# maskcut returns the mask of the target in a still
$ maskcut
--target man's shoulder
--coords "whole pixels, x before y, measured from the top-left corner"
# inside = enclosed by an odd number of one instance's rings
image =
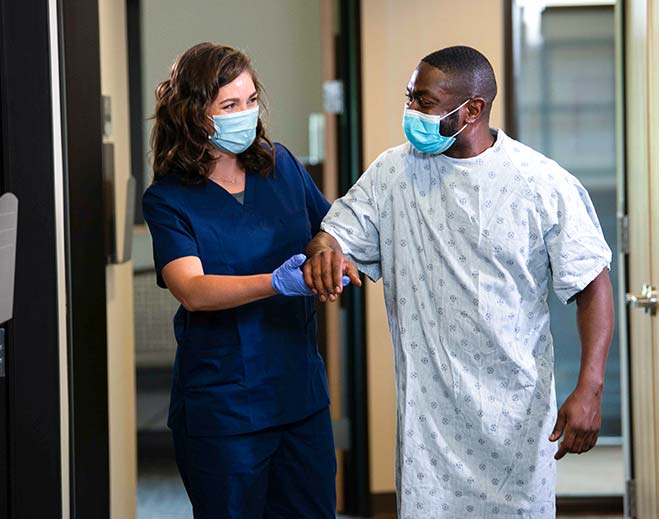
[[[389,148],[380,153],[373,162],[372,161],[367,170],[386,171],[393,167],[396,168],[399,166],[403,165],[406,158],[410,153],[410,143],[404,143],[397,146]]]
[[[554,160],[548,157],[542,153],[523,143],[506,136],[503,145],[503,149],[509,162],[513,167],[516,173],[521,175],[528,183],[533,185],[537,191],[541,191],[545,189],[558,189],[562,186],[572,185],[579,182],[574,176]]]
[[[509,160],[513,165],[519,169],[537,168],[546,169],[551,169],[556,165],[555,161],[531,147],[504,134],[503,137],[502,149]]]

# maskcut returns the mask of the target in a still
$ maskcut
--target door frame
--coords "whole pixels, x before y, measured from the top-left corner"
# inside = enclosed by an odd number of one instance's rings
[[[349,422],[349,449],[345,450],[343,456],[343,510],[345,514],[365,516],[369,514],[371,505],[368,418],[368,406],[366,314],[366,299],[365,290],[350,289],[345,291],[341,298],[344,363],[343,373],[346,378],[343,385],[344,399],[344,412]],[[344,109],[338,118],[338,141],[339,193],[341,197],[358,180],[363,171],[363,149],[361,100],[362,96],[361,43],[361,0],[339,0],[339,38],[337,44],[338,78],[342,81],[344,89]]]
[[[625,296],[628,290],[628,236],[626,154],[626,61],[625,57],[626,39],[625,0],[617,0],[614,9],[615,28],[616,112],[617,210],[618,222],[618,241],[619,245],[618,256],[618,330],[621,385],[621,411],[625,481],[624,505],[625,515],[631,508],[630,482],[633,478],[633,453],[630,380],[631,380],[630,363],[628,311]]]
[[[67,307],[69,376],[71,504],[72,518],[92,518],[102,519],[110,517],[109,430],[108,389],[106,263],[110,251],[106,250],[105,205],[103,191],[99,13],[97,1],[57,0],[59,26],[60,78],[62,112],[64,172],[65,171]]]

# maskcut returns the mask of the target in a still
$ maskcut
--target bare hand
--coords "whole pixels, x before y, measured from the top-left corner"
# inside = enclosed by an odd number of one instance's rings
[[[343,253],[334,249],[328,248],[319,251],[312,255],[303,266],[304,280],[308,287],[316,294],[321,302],[335,301],[338,295],[342,293],[343,286],[342,279],[343,275],[348,276],[353,284],[359,287],[362,285],[357,269],[354,263],[348,260]]]
[[[553,442],[558,441],[563,435],[563,439],[555,456],[555,460],[560,460],[567,453],[581,454],[590,450],[596,444],[601,426],[601,391],[594,390],[589,388],[582,388],[578,386],[575,390],[567,399],[558,411],[557,420],[549,440]]]

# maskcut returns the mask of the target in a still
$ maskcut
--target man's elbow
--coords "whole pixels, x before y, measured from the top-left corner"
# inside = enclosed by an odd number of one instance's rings
[[[598,295],[613,299],[613,294],[612,285],[609,274],[609,268],[604,268],[583,290],[576,295],[576,301],[579,305],[580,300],[589,299]]]

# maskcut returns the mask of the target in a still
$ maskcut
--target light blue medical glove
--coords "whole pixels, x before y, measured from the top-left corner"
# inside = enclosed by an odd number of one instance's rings
[[[314,294],[304,282],[303,274],[300,268],[308,258],[303,254],[296,254],[287,260],[279,267],[272,272],[272,285],[276,292],[282,295],[289,296],[314,296]],[[343,276],[342,282],[344,287],[349,284],[350,280],[347,276]]]

